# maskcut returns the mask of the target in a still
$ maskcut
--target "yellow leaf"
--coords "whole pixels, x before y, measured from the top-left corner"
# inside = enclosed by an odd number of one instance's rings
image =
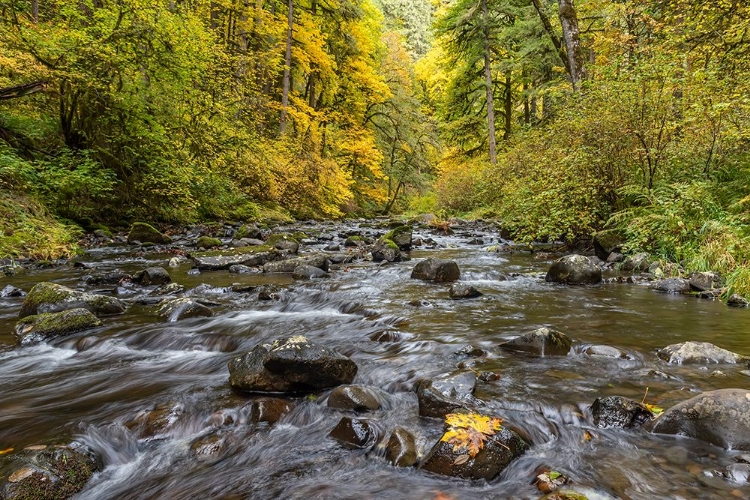
[[[501,429],[502,419],[474,414],[449,414],[445,416],[445,421],[448,428],[441,438],[441,441],[453,445],[453,452],[456,453],[466,451],[471,458],[475,457],[483,447],[485,441],[491,436]]]

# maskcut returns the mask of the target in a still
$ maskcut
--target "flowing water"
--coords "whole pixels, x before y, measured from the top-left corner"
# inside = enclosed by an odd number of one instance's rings
[[[469,235],[437,236],[439,249],[411,251],[412,261],[385,265],[356,262],[316,282],[294,282],[289,276],[230,275],[226,270],[188,276],[189,264],[169,270],[173,280],[186,286],[194,297],[213,302],[216,316],[165,323],[155,315],[156,306],[131,298],[125,315],[106,318],[101,328],[31,347],[13,348],[12,330],[23,299],[0,299],[0,449],[76,441],[87,444],[101,456],[104,466],[76,499],[240,499],[464,499],[539,498],[533,481],[537,467],[546,466],[571,476],[577,485],[593,488],[603,498],[750,498],[750,488],[710,475],[732,463],[738,452],[726,451],[689,439],[648,434],[642,430],[595,429],[587,410],[595,398],[614,394],[642,400],[665,408],[707,390],[732,387],[750,388],[743,366],[670,366],[654,356],[655,349],[686,340],[708,341],[741,354],[749,354],[750,311],[727,308],[723,303],[657,293],[642,285],[613,283],[590,287],[564,287],[543,282],[550,261],[541,261],[528,254],[498,254],[468,243]],[[232,356],[279,337],[299,334],[351,357],[360,367],[354,383],[376,387],[384,406],[365,416],[376,420],[386,439],[393,427],[400,426],[416,435],[419,452],[425,454],[441,434],[442,421],[419,417],[414,389],[421,379],[456,371],[458,365],[500,374],[500,380],[478,384],[476,395],[486,402],[486,410],[520,429],[532,443],[531,449],[492,481],[466,481],[389,465],[382,446],[366,451],[348,451],[327,435],[346,412],[327,408],[326,392],[291,399],[296,406],[275,425],[255,424],[248,419],[250,397],[229,389],[227,363]],[[462,270],[462,278],[485,294],[476,300],[450,300],[447,286],[410,279],[410,271],[418,260],[429,256],[454,259]],[[574,353],[566,357],[529,357],[496,349],[500,343],[541,326],[555,327],[574,339]],[[132,256],[133,248],[95,250],[81,258],[99,271],[118,268],[132,273],[149,265],[166,265],[168,255]],[[39,281],[51,281],[100,293],[113,287],[84,287],[79,278],[90,271],[70,268],[32,271],[0,281],[28,290]],[[226,286],[236,282],[247,284],[275,283],[282,290],[278,301],[259,301],[256,293],[232,293]],[[155,435],[146,436],[130,423],[157,407],[167,408],[167,422]],[[191,444],[209,435],[221,436],[226,448],[214,457],[196,456]],[[587,356],[581,351],[591,344],[615,346],[629,355],[621,359]],[[469,345],[486,350],[486,356],[472,359],[458,352]],[[493,234],[482,234],[488,245],[498,240]]]

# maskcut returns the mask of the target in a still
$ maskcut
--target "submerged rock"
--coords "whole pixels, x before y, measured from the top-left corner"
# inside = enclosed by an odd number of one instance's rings
[[[691,293],[692,289],[689,281],[682,278],[667,278],[656,282],[652,285],[652,289],[666,293],[681,294]]]
[[[585,355],[594,356],[614,358],[628,358],[628,355],[618,349],[611,346],[601,345],[593,345],[588,347],[583,351]]]
[[[524,334],[500,345],[504,349],[527,352],[541,356],[557,355],[564,356],[569,353],[573,342],[563,333],[546,327],[542,327],[532,332]]]
[[[748,361],[750,358],[732,352],[707,342],[701,342],[690,341],[682,343],[672,344],[657,351],[657,356],[671,364],[679,364],[722,363],[735,364]]]
[[[476,374],[472,371],[464,371],[456,374],[445,375],[420,382],[417,388],[417,393],[420,416],[435,417],[441,417],[458,410],[466,410],[479,405],[479,401],[472,396],[476,386]]]
[[[79,308],[84,308],[99,316],[122,314],[125,310],[124,305],[118,299],[108,296],[81,292],[55,283],[43,282],[34,286],[26,297],[19,314],[21,318],[35,314],[60,311]]]
[[[3,484],[0,496],[7,500],[29,500],[33,499],[56,500],[68,499],[83,489],[87,482],[95,472],[101,469],[101,464],[92,451],[85,447],[73,445],[74,446],[34,446],[12,455],[13,465]]]
[[[127,237],[127,242],[132,244],[136,242],[158,244],[167,244],[172,242],[170,237],[163,234],[149,224],[140,222],[134,222]]]
[[[343,417],[329,435],[338,441],[344,446],[351,449],[362,448],[371,448],[377,441],[379,437],[379,430],[368,420],[349,417]]]
[[[6,285],[0,292],[0,298],[19,297],[24,297],[27,293],[18,288],[11,285]]]
[[[402,428],[395,428],[392,433],[387,444],[386,451],[386,456],[390,463],[399,467],[410,467],[416,464],[418,458],[415,439],[411,433]]]
[[[96,316],[86,309],[79,308],[55,313],[44,313],[25,317],[16,323],[15,328],[16,341],[21,347],[65,336],[82,331],[100,326],[103,324]]]
[[[698,439],[729,450],[750,450],[750,390],[740,389],[723,389],[707,392],[671,407],[659,416],[650,427],[653,433],[674,434]]]
[[[323,278],[327,276],[327,273],[320,268],[308,265],[298,265],[293,271],[291,276],[295,279],[310,279]]]
[[[727,305],[731,307],[747,307],[750,303],[747,299],[737,294],[732,294],[727,301]]]
[[[602,276],[601,269],[585,256],[573,254],[565,256],[554,262],[548,271],[545,277],[545,281],[549,282],[562,283],[570,285],[596,284],[602,281]]]
[[[416,265],[411,274],[411,278],[439,282],[451,282],[460,279],[460,271],[456,262],[451,260],[438,259],[434,258],[427,258]]]
[[[333,387],[351,383],[357,371],[357,366],[351,359],[332,350],[312,343],[302,336],[277,339],[270,345],[257,345],[253,350],[231,360],[229,364],[230,385],[236,389],[249,392],[305,392]]]
[[[210,317],[214,315],[210,308],[191,299],[187,298],[175,298],[166,300],[160,306],[157,313],[161,318],[171,322],[175,322],[184,319],[196,317]]]
[[[258,423],[263,422],[273,424],[277,422],[294,408],[294,404],[284,399],[268,397],[260,397],[254,399],[250,404],[249,419],[253,422]]]
[[[652,419],[655,415],[643,404],[634,400],[620,396],[608,396],[610,397],[598,398],[594,401],[591,408],[594,424],[600,428],[629,428],[642,425]]]
[[[472,286],[465,283],[454,283],[451,287],[449,291],[449,296],[453,299],[459,299],[474,298],[478,297],[482,295],[482,293]]]
[[[363,411],[373,411],[379,409],[381,405],[376,393],[372,389],[365,387],[353,385],[347,385],[334,388],[328,398],[327,402],[327,406],[331,408],[346,410]]]

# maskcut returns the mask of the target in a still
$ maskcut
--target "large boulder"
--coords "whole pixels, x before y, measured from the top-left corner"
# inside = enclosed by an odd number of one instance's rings
[[[722,389],[704,393],[671,407],[659,416],[650,427],[653,433],[672,434],[694,438],[731,450],[750,450],[750,391],[745,389]]]
[[[463,371],[456,374],[445,375],[431,379],[421,381],[417,388],[417,396],[420,416],[433,417],[441,417],[458,410],[467,410],[480,405],[480,401],[472,396],[476,386],[476,374],[472,371]]]
[[[124,305],[116,298],[109,296],[88,293],[79,291],[55,283],[44,282],[36,284],[27,295],[22,306],[19,317],[23,317],[48,312],[56,312],[83,307],[98,316],[121,314],[125,311]]]
[[[373,261],[378,262],[384,261],[391,262],[397,262],[401,261],[401,253],[398,245],[391,240],[381,237],[376,241],[371,250]]]
[[[343,384],[350,384],[357,372],[357,366],[351,359],[331,349],[311,343],[308,339],[302,336],[278,339],[269,345],[258,345],[251,351],[229,361],[230,384],[233,388],[248,392],[306,392],[334,387]]]
[[[690,283],[687,279],[681,278],[666,278],[668,279],[663,279],[656,282],[652,285],[652,289],[662,292],[676,294],[683,294],[690,293],[692,290]]]
[[[657,356],[661,359],[671,364],[697,364],[720,363],[735,364],[744,362],[750,360],[750,358],[732,352],[707,342],[701,342],[689,341],[681,343],[669,345],[657,351]]]
[[[610,255],[610,254],[620,252],[625,240],[622,234],[616,230],[603,230],[595,233],[593,237],[593,243],[595,254],[602,260],[607,261]]]
[[[564,356],[568,354],[572,345],[572,341],[563,333],[553,329],[542,327],[532,332],[521,335],[511,340],[500,345],[501,348],[517,351],[522,351],[540,356],[559,355]]]
[[[16,323],[15,328],[16,340],[19,345],[26,346],[64,336],[100,326],[103,324],[96,316],[86,309],[77,308],[55,313],[44,313],[25,317]]]
[[[634,400],[620,396],[608,396],[610,397],[597,398],[592,405],[591,409],[594,423],[598,428],[608,428],[612,427],[621,428],[629,428],[642,425],[652,419],[655,415],[643,404]]]
[[[596,284],[601,282],[602,276],[601,269],[597,266],[587,257],[581,255],[574,254],[565,256],[554,262],[546,274],[545,281],[573,285]]]
[[[448,282],[457,281],[460,277],[460,271],[456,261],[432,258],[427,258],[416,265],[411,274],[411,278],[439,282]]]
[[[175,322],[184,319],[196,317],[210,317],[214,315],[210,308],[191,299],[187,298],[174,298],[168,299],[161,303],[157,313],[162,319],[171,322]]]
[[[79,446],[39,446],[30,447],[9,457],[13,460],[8,476],[2,480],[3,484],[0,496],[7,500],[28,500],[32,499],[57,500],[68,499],[83,489],[87,482],[95,472],[101,469],[101,463],[89,449]]]
[[[128,244],[138,242],[142,243],[163,244],[171,243],[171,238],[163,234],[149,224],[140,222],[134,222],[127,237]]]
[[[402,250],[407,251],[411,249],[413,232],[410,226],[403,225],[395,228],[384,236],[384,239],[390,240]]]
[[[689,283],[692,288],[698,291],[707,291],[719,287],[721,280],[720,276],[716,273],[712,272],[694,272],[689,277]]]
[[[455,427],[447,426],[442,438],[433,446],[419,468],[431,472],[447,476],[478,480],[476,479],[492,480],[509,465],[511,461],[523,454],[528,448],[528,444],[516,433],[504,426],[489,426],[486,421],[502,422],[502,420],[480,415],[469,415],[465,417],[476,419],[477,426]],[[479,441],[471,438],[472,434],[481,436],[479,450],[472,450],[468,443]]]
[[[232,265],[257,266],[261,266],[269,262],[277,260],[281,256],[280,252],[266,245],[260,246],[244,247],[226,251],[217,251],[203,252],[191,254],[191,258],[196,268],[200,270],[220,270],[229,269]]]

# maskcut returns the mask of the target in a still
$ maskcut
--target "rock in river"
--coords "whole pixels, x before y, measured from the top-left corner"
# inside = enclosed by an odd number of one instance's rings
[[[602,281],[602,276],[601,269],[585,256],[573,254],[565,256],[554,262],[546,274],[545,281],[550,282],[562,283],[570,285],[596,284]]]
[[[750,390],[742,389],[722,389],[707,392],[671,407],[659,416],[650,427],[653,433],[674,434],[694,438],[731,450],[750,450]]]
[[[167,270],[162,267],[154,266],[156,267],[150,267],[138,273],[133,277],[133,281],[144,286],[155,285],[162,285],[170,283],[172,280]]]
[[[379,430],[370,420],[348,417],[343,417],[329,435],[338,441],[344,446],[351,449],[362,448],[371,448],[379,438]]]
[[[676,294],[686,294],[691,292],[692,290],[690,283],[687,279],[681,278],[667,278],[656,282],[652,285],[652,289],[662,292]]]
[[[278,339],[269,345],[257,345],[253,350],[231,360],[229,364],[230,385],[236,389],[249,392],[307,392],[351,383],[357,372],[357,366],[351,359],[331,349],[311,343],[308,339],[302,336]]]
[[[423,381],[418,385],[417,392],[420,416],[437,417],[442,417],[449,413],[462,409],[468,409],[474,406],[478,406],[479,401],[473,397],[473,392],[476,386],[476,374],[472,371],[463,371],[455,374],[446,375]]]
[[[454,283],[451,287],[449,291],[449,296],[453,299],[458,299],[475,298],[480,296],[483,294],[474,287],[465,283]]]
[[[328,407],[345,410],[364,411],[373,411],[379,409],[381,405],[375,392],[371,388],[354,385],[345,385],[334,388],[328,398],[327,403]]]
[[[191,299],[187,298],[166,299],[159,307],[158,314],[161,318],[170,322],[174,322],[179,320],[196,317],[210,317],[214,315],[210,308]]]
[[[25,317],[16,323],[15,328],[16,341],[20,345],[25,346],[68,335],[102,325],[102,323],[96,316],[86,309],[77,308],[57,313],[44,313]]]
[[[394,465],[400,467],[409,467],[415,464],[418,458],[417,454],[415,438],[410,432],[402,428],[395,428],[392,433],[387,444],[386,453],[387,459]]]
[[[456,261],[432,258],[427,258],[416,265],[411,274],[411,278],[439,282],[450,282],[458,280],[460,276],[460,271]]]
[[[642,425],[652,419],[654,415],[645,405],[637,401],[627,398],[619,396],[608,396],[610,397],[598,398],[594,401],[591,408],[594,424],[600,428],[629,428]]]
[[[21,318],[32,315],[47,312],[56,312],[78,308],[84,308],[99,316],[119,314],[123,313],[125,309],[124,305],[116,298],[103,295],[94,294],[78,291],[55,283],[43,282],[34,286],[26,297],[19,314]]]
[[[26,500],[35,499],[58,500],[68,499],[83,489],[90,477],[102,467],[99,461],[93,453],[85,447],[73,445],[74,446],[33,446],[11,456],[13,464],[6,479],[2,480],[3,484],[0,496],[7,500]]]
[[[572,342],[564,333],[546,327],[542,327],[532,332],[524,334],[500,345],[501,348],[512,350],[527,352],[541,356],[558,355],[564,356],[568,354],[572,346]]]
[[[482,434],[482,429],[468,427],[464,428],[447,427],[444,435],[432,448],[421,465],[420,469],[447,476],[469,479],[480,479],[491,480],[507,467],[510,462],[524,453],[528,448],[528,444],[517,434],[504,426],[498,429],[486,429]],[[481,433],[484,440],[479,449],[474,453],[465,445],[456,444],[449,436],[458,437],[460,441],[468,443],[472,432]],[[469,415],[481,419],[489,419],[481,415]],[[462,433],[466,434],[468,438],[462,439]]]
[[[701,342],[690,341],[682,343],[669,345],[657,351],[657,356],[671,364],[681,364],[720,363],[735,364],[747,361],[747,357],[732,352],[707,342]]]

